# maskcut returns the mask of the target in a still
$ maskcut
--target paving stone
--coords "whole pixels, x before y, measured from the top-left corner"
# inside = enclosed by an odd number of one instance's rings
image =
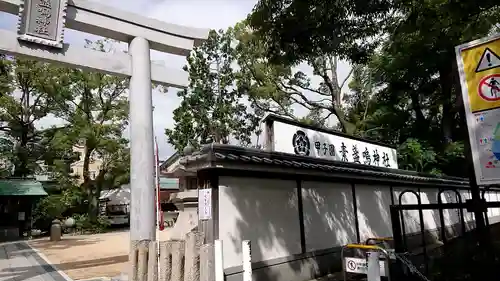
[[[65,278],[43,259],[40,256],[37,252],[24,242],[18,242],[16,243],[10,243],[0,244],[0,281],[69,281]]]

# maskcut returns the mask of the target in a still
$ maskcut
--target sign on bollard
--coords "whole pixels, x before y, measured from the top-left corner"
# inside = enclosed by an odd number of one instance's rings
[[[341,253],[341,259],[343,262],[342,266],[343,268],[343,273],[344,281],[348,280],[347,279],[347,273],[363,274],[367,276],[367,281],[380,281],[382,277],[387,277],[389,281],[390,281],[390,274],[388,268],[388,263],[380,260],[380,254],[387,258],[389,257],[387,250],[381,247],[373,245],[353,244],[347,244],[342,248]],[[366,250],[367,259],[350,257],[344,258],[344,249],[353,249]]]
[[[345,268],[346,272],[358,274],[368,274],[368,264],[367,259],[346,257],[345,260]],[[386,266],[385,261],[379,261],[380,267],[380,275],[384,277],[387,277],[386,272]]]

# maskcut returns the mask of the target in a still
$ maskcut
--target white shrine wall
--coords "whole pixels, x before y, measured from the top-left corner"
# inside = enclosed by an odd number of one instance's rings
[[[318,181],[303,181],[224,176],[219,178],[218,195],[218,238],[223,241],[224,268],[228,280],[235,280],[241,277],[241,241],[250,239],[252,247],[252,262],[269,276],[269,270],[277,280],[286,280],[295,274],[307,274],[322,267],[321,256],[329,256],[330,262],[332,253],[338,253],[341,246],[350,243],[358,243],[357,234],[362,244],[369,237],[392,237],[391,218],[389,208],[390,204],[398,204],[398,198],[402,191],[410,189],[420,194],[423,203],[437,203],[438,188],[424,188],[397,186],[392,187],[384,184],[355,184]],[[440,222],[438,210],[425,210],[423,213],[425,229],[438,239]],[[420,225],[418,211],[404,211],[405,228],[407,236],[413,236],[420,233]],[[460,230],[458,210],[444,210],[445,225]],[[500,222],[500,209],[492,209],[488,212],[490,223]],[[418,204],[415,196],[409,192],[402,196],[402,204]],[[473,214],[463,211],[468,230],[473,227]],[[444,203],[455,202],[454,193],[447,191],[442,195]],[[500,199],[499,191],[488,191],[486,197],[490,201],[496,201]],[[462,200],[470,199],[470,191],[461,189]],[[452,194],[452,198],[446,194]]]

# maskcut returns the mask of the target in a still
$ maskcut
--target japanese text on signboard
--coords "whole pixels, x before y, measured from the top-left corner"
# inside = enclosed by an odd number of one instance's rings
[[[382,165],[385,167],[391,167],[389,161],[390,159],[388,153],[382,151],[382,157],[377,149],[369,150],[367,146],[363,148],[361,153],[356,144],[352,145],[350,148],[342,141],[339,152],[339,156],[341,161],[348,162],[348,156],[351,155],[354,163],[360,164],[380,166],[380,160],[382,160]],[[336,157],[336,148],[334,144],[326,143],[328,142],[314,141],[314,147],[316,150],[318,156],[327,156]]]

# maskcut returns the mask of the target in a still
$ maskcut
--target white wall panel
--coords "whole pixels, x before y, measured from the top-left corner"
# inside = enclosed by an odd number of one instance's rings
[[[404,210],[402,212],[405,231],[406,234],[413,233],[420,231],[420,223],[419,212],[416,210]],[[407,204],[418,204],[418,199],[414,194],[410,192],[405,192],[402,196],[399,202],[400,195],[409,188],[403,187],[394,187],[393,189],[395,201],[395,204],[399,204],[400,201],[402,205]],[[411,189],[411,190],[417,191],[416,187],[415,189]]]
[[[296,182],[280,180],[227,177],[220,177],[219,182],[219,239],[223,240],[224,268],[241,265],[241,240],[250,240],[252,248],[252,261],[255,262],[289,256],[301,252],[300,235]]]
[[[357,216],[361,241],[371,237],[392,237],[391,219],[390,215],[391,195],[389,186],[361,184],[355,185],[357,211],[356,215],[354,213],[352,188],[350,184],[309,181],[302,181],[302,194],[297,194],[297,181],[227,177],[220,177],[219,182],[219,238],[224,242],[224,269],[241,265],[241,240],[250,240],[252,244],[252,258],[253,262],[275,259],[301,253],[301,243],[298,201],[298,196],[302,197],[306,252],[341,246],[356,241],[355,216]],[[428,188],[409,188],[401,186],[393,188],[394,202],[398,205],[398,198],[403,190],[411,189],[420,194],[421,204],[437,203],[438,188]],[[416,233],[420,232],[420,219],[418,210],[403,211],[406,234]],[[423,210],[424,226],[426,230],[434,230],[440,226],[439,210]],[[454,225],[460,222],[459,210],[443,210],[446,225]],[[458,203],[455,192],[447,191],[441,194],[443,203]],[[500,208],[492,208],[487,212],[491,223],[500,222]],[[411,193],[406,193],[402,198],[402,204],[418,204],[417,198]],[[486,195],[487,201],[500,201],[500,192],[490,190]],[[460,194],[463,202],[471,197],[469,190],[461,190]],[[474,215],[464,210],[466,221],[473,222]]]
[[[392,230],[390,212],[389,206],[391,205],[391,199],[390,188],[387,186],[381,186],[361,184],[355,185],[355,190],[357,205],[357,213],[358,217],[361,242],[365,242],[367,238],[382,237],[392,237]]]
[[[348,243],[356,242],[356,235],[354,211],[353,208],[351,186],[347,184],[316,182],[302,182],[302,192],[304,216],[304,221],[306,248],[307,251],[311,251],[330,248],[347,244]]]

